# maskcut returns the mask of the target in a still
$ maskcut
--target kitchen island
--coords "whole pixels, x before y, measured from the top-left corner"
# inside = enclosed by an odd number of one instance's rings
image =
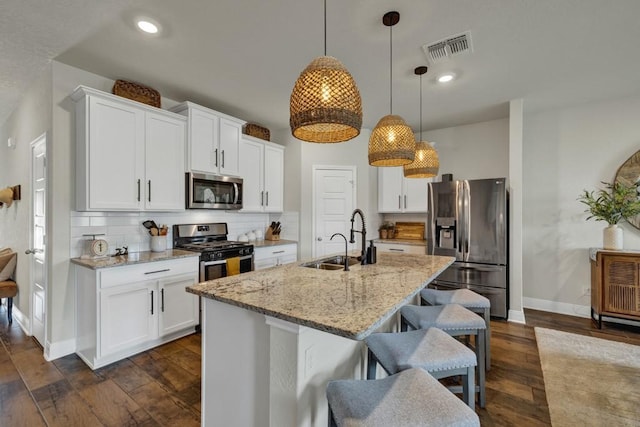
[[[361,340],[374,331],[395,330],[397,322],[394,315],[401,306],[414,301],[420,290],[455,261],[450,257],[386,254],[378,255],[378,263],[371,265],[351,265],[349,271],[307,268],[296,263],[219,279],[188,287],[187,291],[203,297],[202,370],[202,425],[255,426],[327,426],[325,388],[327,381],[339,378],[364,378],[365,347]]]

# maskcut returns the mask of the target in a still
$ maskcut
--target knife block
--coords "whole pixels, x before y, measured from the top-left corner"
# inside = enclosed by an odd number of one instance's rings
[[[271,227],[268,227],[268,228],[266,231],[264,239],[266,240],[275,241],[280,240],[280,235],[278,234],[273,234],[273,231]]]

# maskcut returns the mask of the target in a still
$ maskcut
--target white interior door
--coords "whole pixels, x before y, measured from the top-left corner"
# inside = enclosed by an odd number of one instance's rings
[[[334,233],[341,233],[349,240],[350,218],[355,207],[356,183],[356,173],[355,166],[332,167],[314,166],[313,184],[314,218],[314,235],[313,256],[318,257],[326,254],[343,253],[345,249],[345,241],[340,236],[336,236],[333,240],[329,240]],[[350,243],[349,250],[353,247]]]
[[[31,144],[31,156],[32,166],[31,170],[32,206],[32,217],[31,248],[25,252],[31,255],[31,281],[30,285],[31,293],[31,327],[33,335],[44,348],[45,342],[47,276],[45,267],[46,245],[46,229],[45,225],[46,211],[46,135],[42,135]]]

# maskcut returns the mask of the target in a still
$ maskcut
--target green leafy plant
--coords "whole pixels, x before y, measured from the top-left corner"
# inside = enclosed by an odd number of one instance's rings
[[[596,192],[584,190],[582,194],[578,197],[579,201],[589,207],[584,211],[590,213],[586,220],[593,219],[597,221],[606,221],[609,225],[613,225],[617,224],[621,221],[640,214],[640,200],[638,196],[638,188],[640,182],[630,186],[623,184],[619,182],[611,183],[602,182],[606,188],[597,190]]]

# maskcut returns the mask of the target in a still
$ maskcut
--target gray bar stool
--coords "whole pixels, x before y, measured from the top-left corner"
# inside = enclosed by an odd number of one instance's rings
[[[485,354],[486,362],[486,371],[490,370],[491,364],[490,340],[491,336],[490,323],[490,300],[482,295],[468,289],[446,290],[441,290],[426,288],[419,293],[423,302],[429,305],[442,305],[454,303],[459,304],[468,309],[480,315],[484,318],[486,326]]]
[[[478,363],[477,376],[477,389],[479,393],[479,406],[485,408],[485,341],[486,325],[483,318],[458,304],[448,304],[440,306],[424,306],[406,305],[401,308],[401,330],[406,331],[408,326],[414,329],[438,328],[453,336],[462,336],[475,335],[474,347]]]
[[[459,375],[463,377],[462,387],[456,386],[448,388],[454,392],[462,391],[464,400],[470,408],[475,409],[475,377],[476,355],[470,349],[447,333],[437,328],[427,328],[407,332],[393,333],[373,333],[365,339],[368,349],[368,356],[367,379],[376,379],[376,369],[378,362],[388,374],[392,375],[410,368],[422,368],[438,379]]]
[[[413,427],[420,426],[431,427],[451,426],[470,427],[481,426],[477,414],[458,398],[447,390],[442,384],[421,368],[413,368],[382,379],[366,381],[362,380],[337,380],[329,382],[326,391],[329,408],[329,427],[340,427],[344,426],[355,427]]]

